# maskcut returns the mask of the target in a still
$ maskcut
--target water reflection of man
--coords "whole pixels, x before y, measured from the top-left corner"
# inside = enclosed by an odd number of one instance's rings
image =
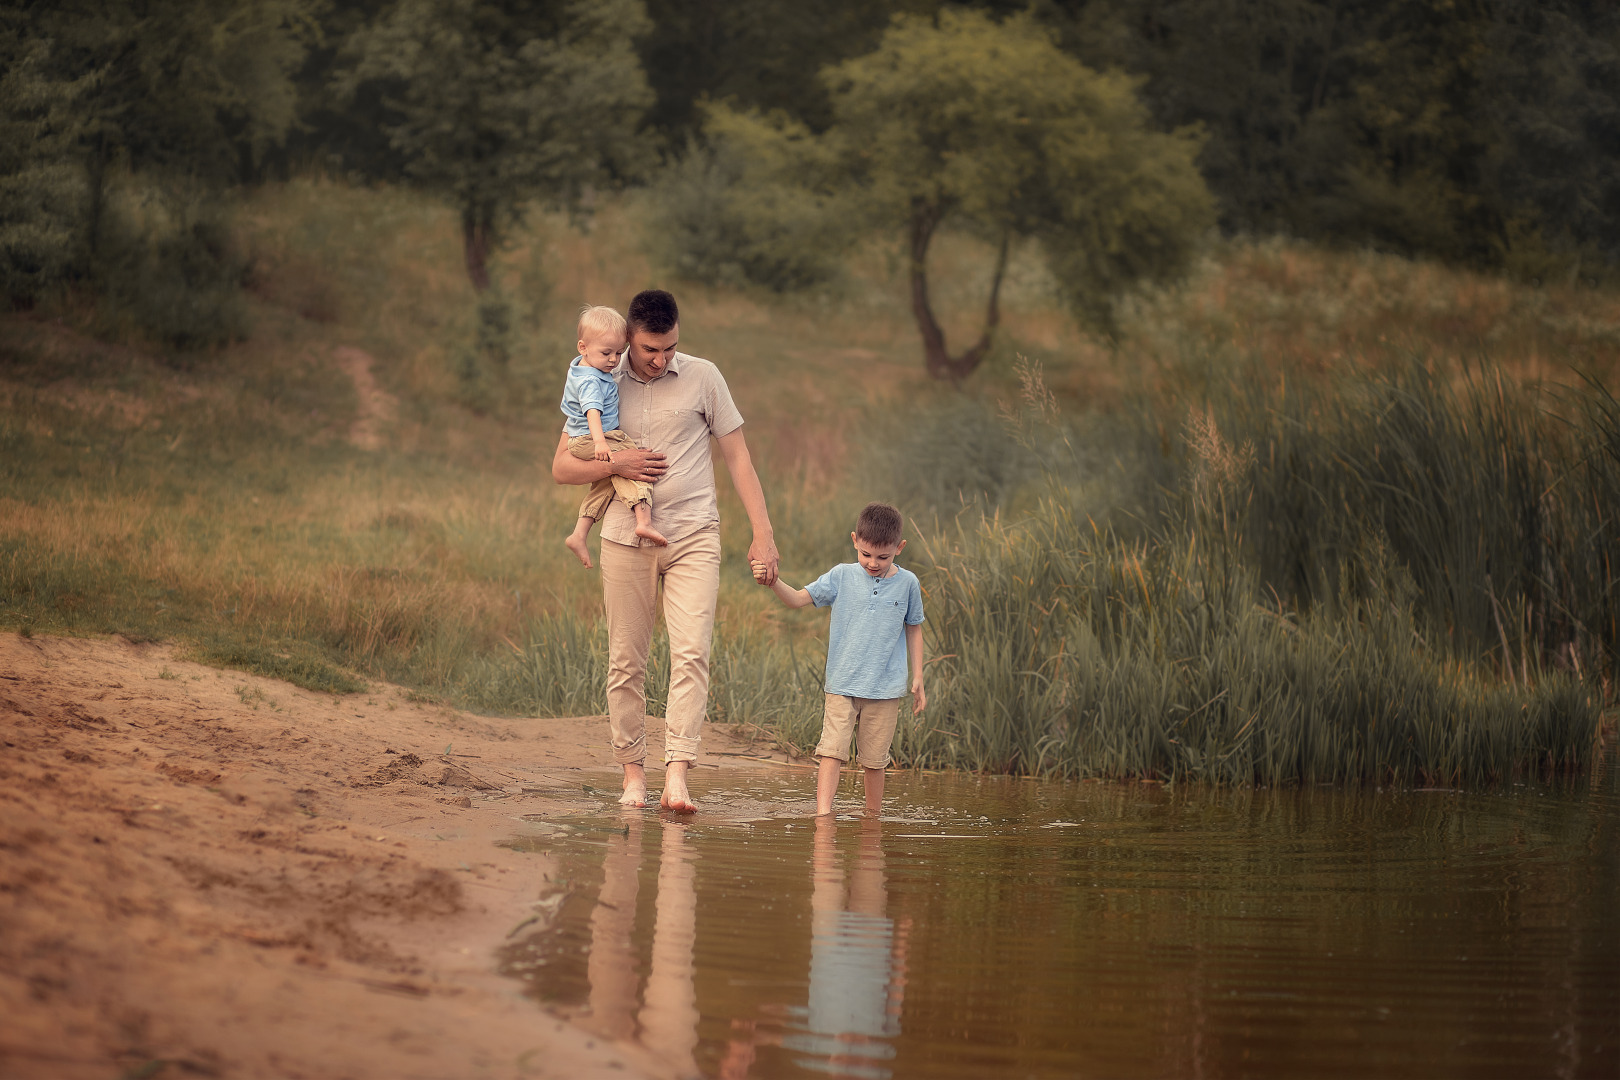
[[[673,821],[662,822],[661,851],[651,965],[639,1020],[642,1043],[665,1061],[676,1075],[685,1076],[697,1074],[695,1055],[699,1014],[696,1004],[693,955],[695,943],[696,901],[694,855],[687,843],[686,826]]]
[[[696,899],[693,859],[682,824],[663,821],[651,964],[639,1014],[636,1010],[639,968],[632,941],[642,859],[642,818],[628,814],[625,834],[610,839],[604,861],[604,881],[591,916],[591,945],[588,969],[591,1014],[588,1027],[604,1035],[617,1038],[639,1037],[640,1042],[665,1060],[675,1075],[695,1075],[698,1013],[693,979]]]
[[[632,944],[642,856],[642,816],[628,814],[624,833],[610,837],[604,859],[604,880],[591,916],[591,942],[588,963],[590,1021],[588,1026],[606,1037],[624,1039],[635,1035],[635,1012],[640,971]]]
[[[837,1074],[861,1077],[887,1077],[890,1071],[879,1064],[895,1055],[891,1040],[900,1033],[910,920],[896,922],[888,917],[885,866],[879,821],[864,820],[854,863],[846,876],[836,848],[836,824],[832,817],[816,819],[812,861],[812,951],[805,1031],[782,1037],[783,1047],[813,1056],[800,1064]]]

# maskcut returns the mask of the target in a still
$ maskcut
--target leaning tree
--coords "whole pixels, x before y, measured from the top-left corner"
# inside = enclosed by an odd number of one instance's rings
[[[384,129],[413,183],[453,203],[461,213],[467,276],[477,290],[489,286],[487,260],[501,229],[514,224],[531,201],[573,205],[586,187],[635,170],[632,135],[652,96],[632,46],[633,37],[648,27],[640,0],[402,0],[376,23],[358,33],[351,45],[353,62],[337,79],[339,94],[352,94],[368,82],[381,92],[389,117]]]
[[[834,123],[819,135],[785,119],[712,106],[706,129],[712,140],[761,163],[760,183],[799,184],[838,214],[828,233],[852,239],[854,222],[902,236],[907,256],[912,310],[922,338],[927,369],[936,378],[959,380],[974,371],[989,350],[999,317],[999,292],[1012,242],[1033,237],[1075,310],[1095,323],[1106,323],[1115,297],[1134,284],[1173,276],[1185,267],[1199,238],[1213,222],[1212,201],[1194,162],[1200,143],[1196,131],[1153,131],[1130,76],[1093,71],[1060,50],[1031,16],[1021,14],[998,22],[981,13],[947,10],[935,16],[897,17],[875,51],[823,70],[832,100]],[[929,294],[928,254],[933,239],[950,224],[988,236],[998,251],[981,335],[971,346],[952,354]]]

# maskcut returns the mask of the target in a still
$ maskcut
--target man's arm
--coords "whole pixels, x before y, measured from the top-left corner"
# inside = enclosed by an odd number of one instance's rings
[[[662,452],[627,447],[613,452],[611,461],[604,462],[577,458],[568,451],[570,437],[565,433],[560,438],[552,465],[552,476],[558,485],[586,485],[615,474],[628,479],[654,483],[662,476],[667,466]]]
[[[922,628],[921,624],[905,626],[905,636],[912,675],[911,692],[913,696],[913,711],[915,715],[922,715],[926,707],[927,696],[924,687],[924,649]]]
[[[767,573],[762,583],[774,586],[777,579],[779,556],[774,540],[774,532],[769,519],[762,488],[745,441],[741,426],[717,440],[737,493],[751,522],[754,538],[748,550],[750,563],[764,563]]]

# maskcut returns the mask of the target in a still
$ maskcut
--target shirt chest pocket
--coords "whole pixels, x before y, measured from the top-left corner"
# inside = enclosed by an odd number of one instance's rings
[[[654,407],[651,412],[651,429],[666,445],[673,445],[690,441],[697,435],[707,433],[707,421],[698,409],[681,407]]]
[[[869,609],[880,624],[886,628],[903,625],[906,608],[905,598],[895,599],[875,598]]]

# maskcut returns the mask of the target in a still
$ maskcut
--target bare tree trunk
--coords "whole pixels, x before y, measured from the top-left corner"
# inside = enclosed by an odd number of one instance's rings
[[[959,382],[975,370],[990,348],[994,331],[999,323],[999,290],[1003,280],[1009,251],[1010,235],[1003,233],[989,297],[984,328],[978,340],[965,351],[954,357],[949,354],[944,333],[932,310],[928,292],[926,261],[928,248],[942,216],[939,207],[918,204],[913,211],[910,235],[910,279],[912,307],[923,341],[926,368],[931,377]]]
[[[949,378],[950,359],[947,352],[944,334],[932,311],[928,293],[926,258],[932,236],[939,222],[940,214],[936,207],[920,204],[913,206],[910,234],[910,279],[912,308],[923,342],[926,369],[933,378]]]
[[[470,205],[463,209],[464,256],[466,269],[470,281],[476,291],[483,292],[490,284],[487,263],[493,232],[488,212],[482,207]]]

